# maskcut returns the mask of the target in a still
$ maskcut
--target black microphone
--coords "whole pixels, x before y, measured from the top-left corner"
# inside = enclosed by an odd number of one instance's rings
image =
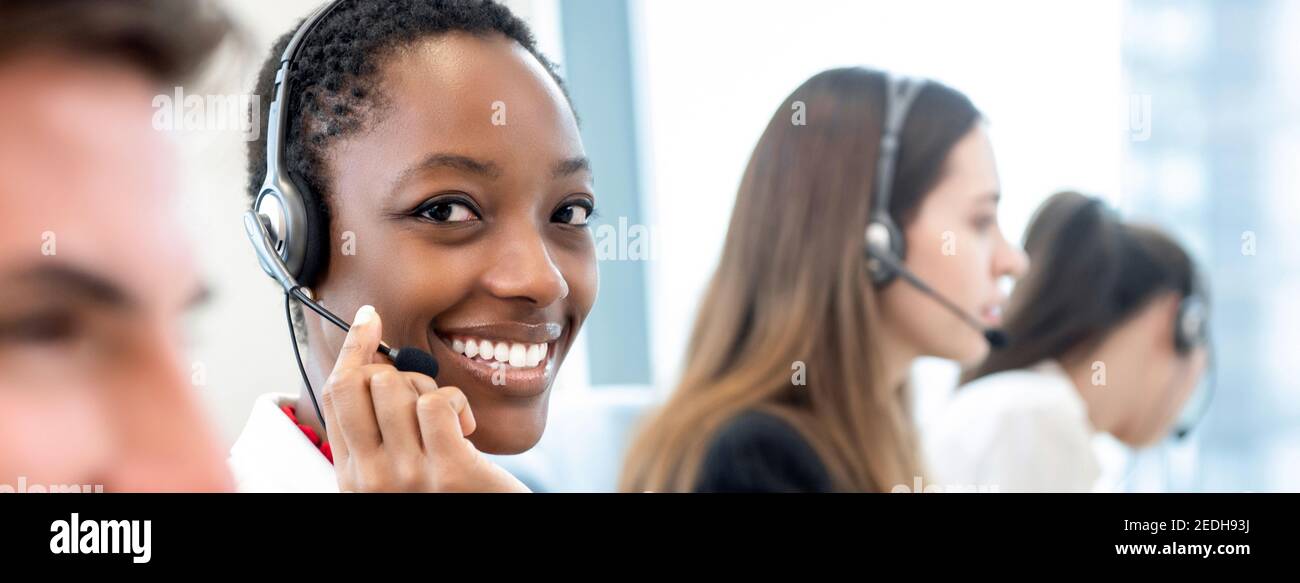
[[[883,263],[915,288],[933,299],[954,314],[969,326],[981,333],[992,349],[1000,349],[1006,347],[1009,343],[1009,337],[1004,330],[993,328],[987,328],[975,317],[932,288],[898,261],[890,253],[882,253],[868,247],[871,257]]]
[[[421,349],[408,346],[396,350],[390,349],[389,357],[393,360],[395,368],[401,371],[421,373],[435,379],[439,371],[438,363],[431,354]]]
[[[992,349],[1001,349],[1006,347],[1009,343],[1009,337],[1005,331],[1000,329],[984,329],[983,334]]]
[[[415,372],[423,374],[435,379],[439,371],[439,365],[432,355],[421,349],[410,346],[394,349],[390,347],[381,341],[376,351],[391,359],[398,370],[405,372]],[[290,289],[290,294],[322,317],[344,330],[349,331],[351,326],[346,322],[322,306],[304,292],[300,285]]]

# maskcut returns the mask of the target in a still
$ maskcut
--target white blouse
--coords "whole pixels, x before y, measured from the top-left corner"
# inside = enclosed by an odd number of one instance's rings
[[[992,374],[959,388],[949,404],[922,433],[931,471],[945,491],[1047,492],[1088,492],[1095,488],[1101,468],[1092,444],[1096,432],[1090,424],[1085,403],[1064,370],[1052,359],[1029,368]]]
[[[294,395],[268,393],[257,397],[244,429],[231,449],[228,464],[234,476],[239,492],[287,492],[292,493],[315,492],[339,492],[333,466],[320,451],[280,408],[281,404],[293,405],[297,401]]]
[[[335,493],[339,491],[334,467],[286,414],[279,408],[283,405],[295,406],[298,397],[288,394],[268,393],[259,396],[254,403],[245,427],[231,449],[227,462],[240,492]],[[534,491],[546,491],[547,458],[535,449],[518,455],[483,455],[513,474]]]

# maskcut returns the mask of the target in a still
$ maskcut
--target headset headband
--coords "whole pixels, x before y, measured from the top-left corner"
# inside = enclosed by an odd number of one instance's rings
[[[304,20],[303,24],[290,40],[281,56],[280,65],[275,77],[274,98],[270,106],[268,118],[268,131],[266,155],[267,183],[274,176],[278,176],[279,169],[283,166],[283,151],[280,147],[287,129],[286,116],[282,116],[281,107],[287,107],[286,98],[290,87],[289,71],[303,43],[336,7],[344,2],[341,0],[335,0],[318,8]]]
[[[925,80],[891,75],[887,77],[885,96],[885,114],[882,123],[881,138],[876,170],[876,195],[873,204],[875,217],[888,216],[889,204],[892,194],[893,181],[902,134],[907,117],[914,102],[926,84]]]

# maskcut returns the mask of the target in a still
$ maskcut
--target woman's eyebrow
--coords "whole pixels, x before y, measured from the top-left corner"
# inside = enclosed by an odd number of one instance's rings
[[[430,154],[421,160],[402,171],[393,183],[393,191],[416,174],[439,168],[447,168],[461,171],[491,179],[499,178],[503,173],[499,165],[489,160],[482,160],[460,154],[440,152]]]
[[[553,178],[564,178],[583,171],[590,172],[590,162],[588,158],[584,157],[575,157],[560,161],[554,168],[553,173]]]

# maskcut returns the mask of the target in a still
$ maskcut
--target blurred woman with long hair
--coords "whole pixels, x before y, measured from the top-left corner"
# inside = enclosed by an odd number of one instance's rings
[[[757,145],[742,180],[720,262],[698,312],[682,377],[669,401],[643,425],[630,450],[619,487],[626,491],[886,491],[924,475],[919,446],[908,408],[907,374],[913,359],[927,354],[974,364],[985,356],[989,344],[973,325],[996,326],[1002,298],[997,279],[1024,269],[1024,255],[1005,242],[996,220],[1000,187],[991,147],[978,111],[962,93],[934,82],[898,86],[885,73],[858,68],[820,72],[794,91],[774,114]],[[903,276],[883,277],[886,266],[865,252],[864,233],[879,216],[896,226],[892,258],[953,305],[946,308]],[[897,145],[890,175],[882,175],[887,200],[877,185],[882,148]],[[910,107],[889,107],[896,88],[911,86]],[[889,119],[897,120],[896,135],[884,139]]]

